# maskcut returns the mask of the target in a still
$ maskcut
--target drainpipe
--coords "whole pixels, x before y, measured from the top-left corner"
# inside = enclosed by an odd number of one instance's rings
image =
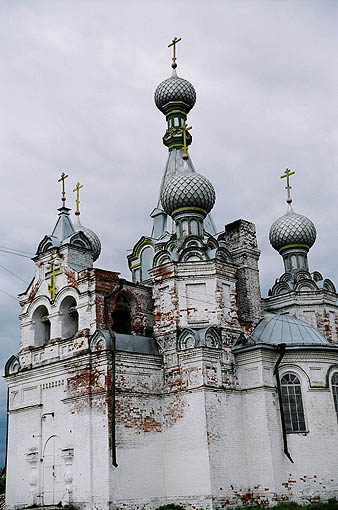
[[[284,416],[283,412],[283,408],[281,388],[279,374],[278,369],[281,362],[285,354],[286,344],[282,343],[278,345],[280,350],[280,354],[274,368],[274,373],[276,377],[277,386],[277,390],[279,402],[282,431],[283,441],[284,453],[290,461],[291,463],[295,463],[294,462],[288,450],[287,436]]]
[[[117,287],[110,293],[104,296],[104,316],[105,324],[110,334],[112,342],[112,428],[111,432],[112,448],[112,463],[114,467],[118,467],[116,455],[116,435],[115,431],[116,427],[116,408],[115,401],[116,391],[115,368],[116,355],[115,357],[116,347],[115,336],[112,329],[109,319],[108,303],[112,296],[121,290],[123,286],[123,280],[119,279]]]

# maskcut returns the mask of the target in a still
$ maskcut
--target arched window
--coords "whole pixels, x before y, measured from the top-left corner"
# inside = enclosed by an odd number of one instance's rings
[[[118,294],[116,301],[115,309],[112,314],[113,324],[113,330],[117,333],[127,334],[131,334],[131,314],[130,303],[127,297],[123,294]]]
[[[153,256],[154,252],[152,247],[148,246],[142,251],[141,258],[141,275],[142,281],[148,280],[150,277],[148,270],[152,268]]]
[[[76,302],[74,296],[67,296],[62,302],[60,307],[61,317],[61,334],[62,338],[70,338],[74,336],[78,330],[78,313],[76,309]]]
[[[49,341],[50,337],[50,332],[51,328],[50,321],[48,318],[48,310],[44,305],[40,305],[34,312],[32,318],[33,327],[34,331],[34,346],[42,346]]]
[[[334,402],[336,414],[338,419],[338,374],[337,372],[333,374],[331,381],[331,385]]]
[[[283,411],[286,429],[286,432],[306,432],[304,411],[302,399],[301,386],[299,379],[296,375],[289,373],[283,376],[281,380],[281,387]]]

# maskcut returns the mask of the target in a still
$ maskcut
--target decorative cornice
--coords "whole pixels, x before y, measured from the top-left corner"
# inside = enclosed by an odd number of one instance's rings
[[[285,250],[287,249],[298,248],[304,248],[308,250],[310,249],[308,245],[306,244],[289,244],[284,246],[278,250],[279,252],[280,253]]]

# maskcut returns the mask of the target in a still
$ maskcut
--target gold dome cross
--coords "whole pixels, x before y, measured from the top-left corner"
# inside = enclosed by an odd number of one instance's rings
[[[291,171],[291,170],[287,168],[285,171],[285,173],[280,177],[283,178],[287,178],[287,184],[285,188],[287,191],[287,203],[290,204],[292,203],[292,199],[290,194],[290,190],[293,188],[290,185],[290,176],[295,174],[295,171]]]
[[[168,48],[173,47],[172,67],[173,68],[175,69],[177,67],[176,60],[176,44],[181,41],[181,38],[174,37],[174,38],[170,44],[169,43]]]

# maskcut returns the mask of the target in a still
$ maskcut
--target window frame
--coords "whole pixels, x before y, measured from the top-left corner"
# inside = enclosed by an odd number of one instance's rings
[[[335,414],[336,414],[337,422],[338,424],[338,369],[334,369],[330,377],[330,391],[332,396]],[[333,385],[333,380],[336,375],[337,379],[337,383],[336,381]],[[336,394],[334,393],[333,386],[336,388]]]
[[[306,414],[306,409],[304,395],[304,377],[297,371],[288,369],[286,368],[280,372],[280,382],[282,401],[283,402],[283,387],[295,388],[296,385],[300,388],[300,393],[302,409],[302,420],[299,420],[299,416],[298,409],[296,409],[297,415],[297,423],[304,423],[304,427],[298,430],[294,430],[294,423],[292,420],[290,405],[291,404],[290,399],[290,393],[288,393],[289,406],[289,410],[290,422],[287,421],[287,415],[283,404],[282,402],[282,410],[284,418],[286,429],[286,434],[307,434],[309,431],[307,423]],[[298,381],[297,385],[291,384],[287,385],[282,383],[284,376],[291,376],[296,377]],[[292,430],[288,428],[287,423],[290,423],[292,427]],[[295,391],[293,396],[292,394],[291,397],[298,395]]]

